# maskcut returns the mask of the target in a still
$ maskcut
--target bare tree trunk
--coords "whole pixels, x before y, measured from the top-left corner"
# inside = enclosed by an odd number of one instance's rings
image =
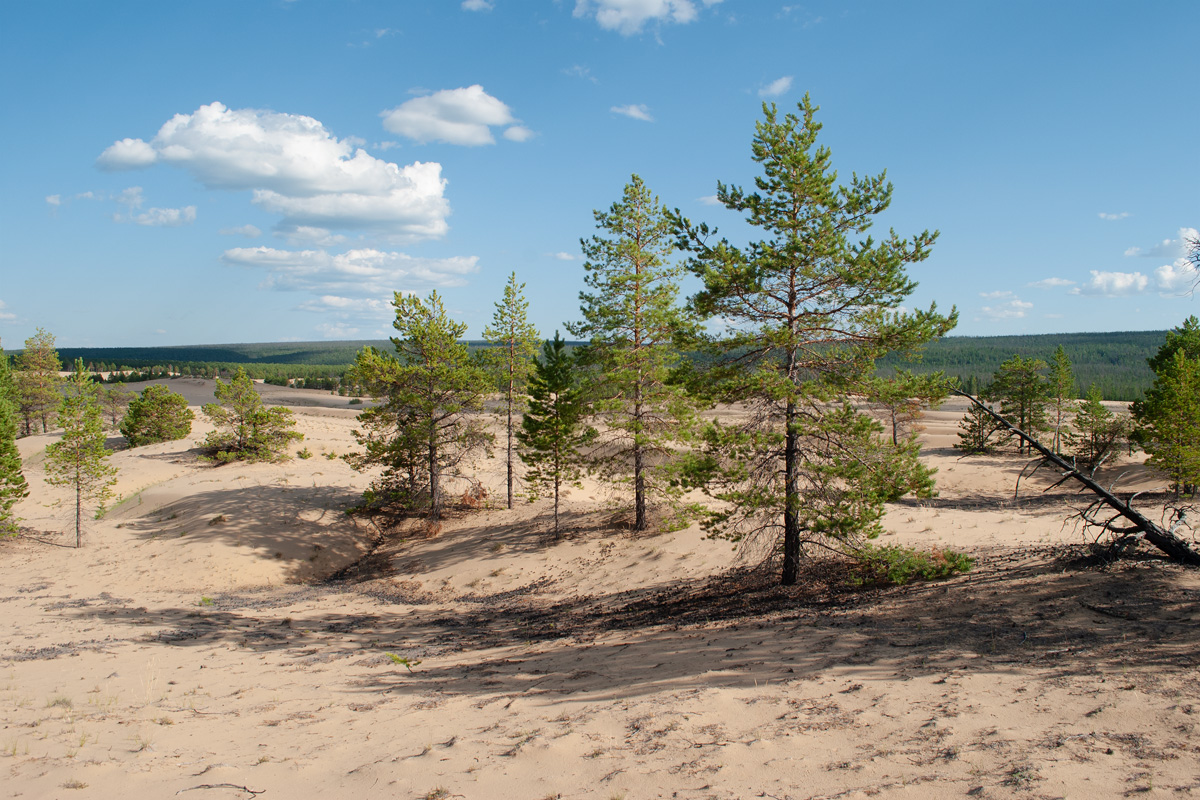
[[[81,544],[82,508],[82,487],[77,475],[76,488],[76,549],[80,548]]]
[[[798,438],[793,424],[797,414],[794,400],[789,400],[785,417],[786,433],[785,458],[784,556],[781,581],[782,585],[794,585],[798,579],[800,559],[800,530],[798,510],[799,498],[799,479],[800,471]]]
[[[1030,450],[1036,450],[1049,462],[1063,471],[1063,481],[1073,477],[1101,499],[1099,500],[1133,524],[1128,528],[1119,530],[1123,533],[1142,532],[1147,540],[1175,560],[1200,567],[1200,556],[1186,543],[1171,531],[1165,530],[1104,488],[1091,478],[1085,475],[1052,451],[1039,443],[1031,436],[1009,422],[972,396],[961,392],[956,392],[983,409],[1005,428],[1027,443]]]
[[[514,466],[513,462],[514,448],[513,440],[514,434],[513,412],[514,408],[514,390],[510,376],[510,380],[507,403],[507,509],[512,510],[514,503]]]

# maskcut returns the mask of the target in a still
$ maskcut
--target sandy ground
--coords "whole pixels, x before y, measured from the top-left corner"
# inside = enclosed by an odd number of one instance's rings
[[[503,465],[497,460],[478,465],[493,498],[488,508],[455,514],[435,539],[401,531],[384,540],[370,522],[345,515],[369,480],[335,457],[353,448],[354,408],[331,394],[261,387],[268,401],[293,406],[311,458],[273,465],[205,466],[190,449],[208,429],[199,420],[189,440],[118,452],[120,502],[87,526],[83,549],[72,549],[70,497],[42,482],[42,452],[53,435],[20,440],[32,494],[17,508],[31,534],[0,544],[0,795],[11,797],[745,798],[1189,796],[1200,793],[1199,574],[1146,555],[1103,570],[1077,562],[1082,534],[1065,522],[1080,498],[1036,480],[1014,500],[1014,478],[1025,462],[1014,455],[960,459],[951,448],[963,406],[952,404],[926,419],[926,458],[939,469],[940,498],[892,506],[885,541],[965,551],[978,559],[973,573],[938,584],[849,592],[838,575],[814,566],[799,587],[784,591],[697,529],[639,537],[613,526],[611,500],[594,484],[571,494],[568,538],[550,541],[547,504],[501,508]],[[196,405],[211,400],[211,382],[170,381]],[[1121,484],[1154,488],[1156,477],[1128,464]],[[358,561],[347,578],[324,579]]]

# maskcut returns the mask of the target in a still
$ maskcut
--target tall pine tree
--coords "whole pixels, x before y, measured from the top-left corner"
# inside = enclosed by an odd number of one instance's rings
[[[76,548],[81,544],[83,506],[85,501],[97,501],[101,506],[111,495],[111,487],[116,481],[117,470],[107,462],[111,454],[106,448],[103,414],[98,397],[98,387],[91,380],[81,359],[77,359],[63,399],[58,411],[58,421],[64,432],[62,438],[47,447],[45,466],[47,480],[50,484],[70,487],[75,493],[75,518]]]
[[[502,302],[496,303],[492,324],[484,329],[483,336],[491,346],[485,353],[487,363],[497,378],[504,401],[506,425],[507,507],[511,510],[514,500],[514,435],[517,423],[515,418],[524,408],[529,377],[534,368],[534,357],[537,351],[539,336],[537,329],[528,321],[528,303],[523,294],[525,284],[518,282],[514,271],[505,286]]]
[[[358,417],[366,430],[354,432],[366,451],[350,461],[359,469],[382,465],[386,471],[372,486],[370,498],[413,506],[426,499],[430,520],[436,522],[442,514],[446,478],[460,476],[464,459],[476,450],[489,448],[493,440],[477,416],[492,385],[488,371],[471,357],[466,343],[459,341],[468,326],[450,319],[436,290],[425,300],[395,292],[393,305],[397,313],[393,325],[400,335],[391,339],[397,353],[396,357],[369,346],[358,353],[353,375],[381,404]]]
[[[695,333],[695,322],[678,302],[678,279],[684,274],[683,266],[667,261],[674,250],[674,232],[659,202],[636,174],[632,176],[620,199],[606,211],[593,212],[598,228],[604,233],[582,241],[587,291],[580,293],[582,321],[566,325],[571,334],[589,340],[585,355],[593,412],[605,425],[603,458],[594,465],[600,475],[619,481],[630,480],[634,496],[634,530],[649,528],[648,505],[653,497],[671,500],[675,493],[662,465],[675,455],[675,443],[687,434],[695,419],[696,400],[682,385],[672,382],[673,372],[681,362],[680,345]]]
[[[909,491],[929,492],[933,481],[908,443],[895,446],[881,435],[881,427],[849,404],[879,357],[891,351],[911,352],[954,327],[956,315],[940,316],[936,310],[906,312],[899,307],[916,287],[904,269],[927,258],[937,234],[925,231],[905,241],[892,231],[879,242],[863,235],[891,202],[892,188],[885,175],[854,177],[839,187],[828,147],[817,145],[816,109],[806,94],[796,114],[779,115],[774,105],[765,104],[751,150],[762,171],[752,192],[718,183],[717,198],[726,208],[743,213],[750,226],[760,229],[765,237],[740,248],[725,240],[711,241],[716,232],[672,213],[682,244],[694,253],[690,266],[704,287],[692,300],[699,313],[728,323],[713,381],[720,381],[722,399],[747,403],[746,424],[714,425],[707,432],[705,457],[696,461],[690,477],[726,502],[710,523],[735,540],[751,533],[771,535],[772,547],[782,545],[782,583],[796,583],[805,537],[848,542],[877,533],[884,501]]]
[[[534,500],[544,492],[552,493],[554,504],[554,536],[560,538],[560,498],[564,486],[578,485],[584,466],[583,449],[591,444],[596,434],[595,429],[581,424],[587,405],[577,379],[575,360],[567,351],[564,343],[556,330],[555,340],[544,342],[542,360],[536,363],[536,371],[531,381],[529,407],[522,420],[522,428],[517,434],[522,447],[520,457],[529,468],[526,477]]]

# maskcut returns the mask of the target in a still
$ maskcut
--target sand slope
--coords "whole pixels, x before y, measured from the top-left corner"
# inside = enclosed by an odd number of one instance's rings
[[[17,508],[35,534],[0,545],[0,741],[5,796],[36,797],[306,797],[628,798],[1057,797],[1188,796],[1200,790],[1200,744],[1196,736],[1200,574],[1149,558],[1102,570],[1077,567],[1056,556],[1082,536],[1063,522],[1072,509],[1069,491],[1038,495],[1042,482],[1013,500],[1013,480],[1025,461],[1009,455],[959,460],[950,447],[962,406],[951,405],[927,419],[928,460],[939,468],[940,498],[891,507],[885,541],[962,549],[979,559],[973,574],[935,585],[846,594],[838,576],[814,570],[796,590],[776,589],[769,576],[726,572],[737,554],[695,529],[636,537],[613,526],[610,498],[594,483],[569,498],[570,537],[550,542],[545,504],[457,513],[435,539],[407,531],[390,539],[349,580],[317,581],[362,557],[378,541],[375,526],[345,514],[369,480],[335,457],[352,449],[353,410],[334,395],[263,387],[267,401],[292,405],[313,457],[275,465],[205,466],[188,449],[207,431],[198,423],[190,440],[119,452],[121,502],[89,526],[83,550],[69,549],[70,496],[43,484],[38,455],[53,435],[21,440],[32,496]],[[195,405],[212,399],[207,381],[171,381]],[[478,465],[495,498],[503,489],[499,460]],[[1126,478],[1152,488],[1156,477],[1136,466]]]

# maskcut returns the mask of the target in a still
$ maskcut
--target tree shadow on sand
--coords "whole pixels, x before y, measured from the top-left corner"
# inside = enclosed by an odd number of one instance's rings
[[[754,570],[737,570],[700,583],[662,585],[649,590],[549,601],[533,593],[494,597],[469,609],[393,604],[365,614],[307,613],[293,622],[289,598],[263,603],[248,595],[217,596],[211,608],[169,609],[149,615],[133,609],[71,609],[70,613],[146,627],[145,641],[172,647],[205,647],[232,642],[253,652],[272,653],[298,665],[355,658],[338,668],[355,672],[347,691],[463,695],[546,694],[592,700],[631,698],[659,691],[813,679],[836,667],[851,677],[905,679],[955,672],[998,673],[1022,668],[1050,678],[1120,672],[1129,682],[1169,672],[1191,673],[1200,663],[1200,615],[1197,573],[1150,556],[1102,569],[1078,562],[1079,550],[1056,553],[1033,549],[985,553],[974,573],[941,583],[856,591],[846,589],[842,569],[813,561],[799,587],[775,587],[774,575]],[[383,577],[298,590],[300,600],[328,593],[368,591]],[[386,653],[425,663],[411,673],[391,662]]]
[[[123,521],[120,526],[143,540],[177,542],[181,547],[212,541],[253,549],[261,558],[284,561],[288,566],[288,581],[309,581],[323,577],[363,557],[362,543],[371,538],[357,521],[344,512],[361,500],[359,494],[345,487],[292,485],[278,483],[192,493],[138,516],[136,505],[120,509],[110,517]]]

